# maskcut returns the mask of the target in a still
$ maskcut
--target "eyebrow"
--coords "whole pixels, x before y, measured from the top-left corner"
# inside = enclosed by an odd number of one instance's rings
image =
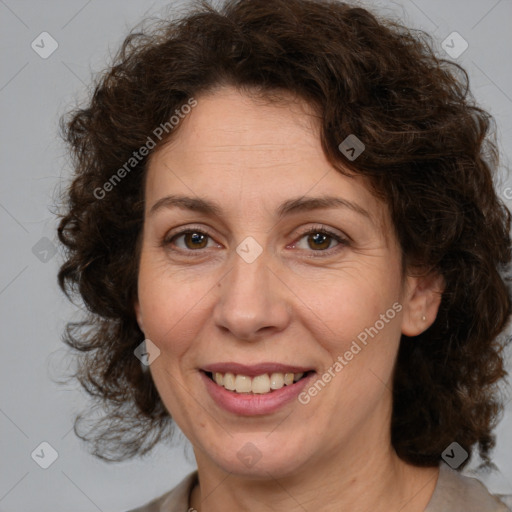
[[[355,203],[339,197],[333,196],[328,196],[312,197],[305,196],[287,200],[278,207],[276,214],[278,218],[295,213],[320,209],[337,208],[347,208],[367,218],[373,223],[372,216],[363,208]],[[216,202],[202,198],[179,195],[169,195],[158,200],[150,209],[149,215],[153,215],[158,211],[162,209],[176,207],[184,210],[188,210],[219,217],[222,217],[223,211],[221,206]]]

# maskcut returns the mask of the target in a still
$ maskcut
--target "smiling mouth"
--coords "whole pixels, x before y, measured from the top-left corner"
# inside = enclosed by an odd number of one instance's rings
[[[228,372],[224,373],[216,372],[204,372],[208,378],[209,378],[219,386],[229,391],[239,394],[244,394],[248,395],[255,394],[259,395],[272,393],[286,386],[290,386],[315,372],[311,371],[296,373],[279,373],[281,372],[266,373],[252,377],[245,375]]]

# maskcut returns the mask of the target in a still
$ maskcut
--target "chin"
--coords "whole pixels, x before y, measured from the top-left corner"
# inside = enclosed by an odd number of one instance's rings
[[[246,478],[263,479],[268,480],[269,476],[276,478],[288,477],[297,472],[300,467],[306,464],[306,451],[303,445],[296,436],[291,443],[286,444],[285,438],[290,442],[290,435],[281,435],[277,433],[259,432],[261,433],[239,434],[229,438],[228,445],[219,449],[216,456],[211,456],[217,465],[227,472]]]

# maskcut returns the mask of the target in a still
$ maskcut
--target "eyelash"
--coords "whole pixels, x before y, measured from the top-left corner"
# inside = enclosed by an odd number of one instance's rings
[[[313,258],[329,256],[345,247],[349,245],[349,240],[323,226],[315,226],[304,231],[299,235],[298,242],[307,235],[314,234],[323,234],[333,239],[339,243],[333,248],[322,250],[311,250],[314,255],[308,256]],[[214,239],[209,233],[202,228],[191,226],[164,238],[162,242],[162,246],[167,247],[171,245],[173,241],[179,237],[189,233],[194,233],[208,236],[210,239]],[[187,253],[202,252],[202,249],[191,250],[189,249],[171,249],[177,252],[181,252],[185,251]],[[322,253],[320,254],[314,254],[315,253]]]

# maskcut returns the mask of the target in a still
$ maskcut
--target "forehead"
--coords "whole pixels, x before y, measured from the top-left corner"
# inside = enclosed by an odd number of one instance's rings
[[[290,197],[336,195],[363,206],[383,230],[387,230],[386,216],[387,208],[371,194],[367,183],[361,175],[344,176],[329,163],[322,150],[319,132],[319,119],[311,106],[290,96],[275,103],[244,94],[233,88],[225,88],[197,98],[197,106],[183,119],[175,136],[151,156],[148,167],[146,190],[147,207],[165,195],[172,193],[211,197],[215,202],[225,203],[228,211],[232,206],[238,209],[245,207],[254,211],[263,204],[266,211],[272,211]]]
[[[164,148],[175,152],[186,151],[200,153],[202,157],[207,153],[224,158],[223,153],[232,154],[236,152],[249,160],[276,160],[282,157],[289,159],[293,156],[307,153],[322,157],[319,145],[318,118],[312,108],[307,103],[290,95],[271,101],[259,96],[249,95],[231,87],[225,87],[197,98],[197,106],[181,122],[177,136]]]

